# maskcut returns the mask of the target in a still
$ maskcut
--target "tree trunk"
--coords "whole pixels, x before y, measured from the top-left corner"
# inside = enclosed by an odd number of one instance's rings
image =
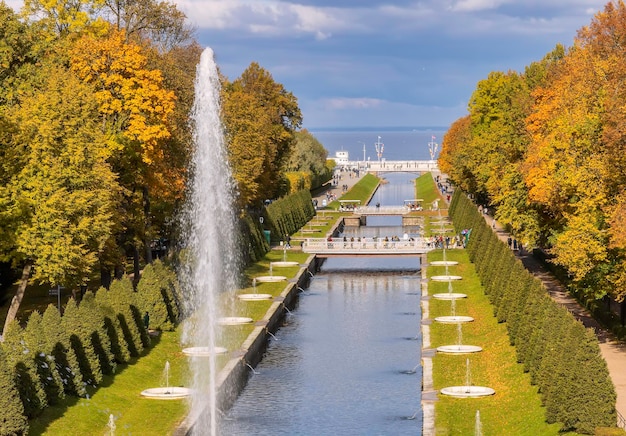
[[[136,286],[139,281],[140,277],[140,260],[139,251],[136,245],[134,243],[133,246],[133,285]]]
[[[620,314],[621,322],[622,326],[626,325],[626,299],[620,303]]]
[[[146,264],[150,264],[153,260],[152,255],[151,232],[151,207],[149,193],[147,187],[143,185],[142,190],[144,206],[144,244],[145,258]]]
[[[109,289],[110,285],[112,281],[112,277],[110,268],[102,266],[100,275],[101,279],[101,286],[105,288],[105,289]]]
[[[6,331],[7,326],[15,319],[19,308],[21,303],[23,299],[30,275],[32,267],[32,261],[28,260],[24,266],[22,276],[20,280],[18,288],[15,295],[12,300],[5,321],[3,332]]]

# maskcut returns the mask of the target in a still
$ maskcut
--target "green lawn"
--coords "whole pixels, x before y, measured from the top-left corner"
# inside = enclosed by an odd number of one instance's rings
[[[433,358],[433,380],[435,389],[466,384],[466,361],[470,360],[470,381],[472,385],[490,387],[496,391],[495,395],[481,398],[455,398],[439,394],[435,407],[435,417],[436,435],[474,435],[476,410],[480,411],[483,434],[488,435],[544,436],[565,434],[559,432],[560,424],[545,424],[545,416],[536,387],[530,385],[529,376],[517,362],[515,349],[510,345],[505,324],[499,324],[493,314],[493,309],[484,293],[478,277],[464,250],[446,250],[446,259],[458,261],[459,265],[449,267],[448,274],[463,276],[462,280],[453,282],[453,291],[467,294],[467,299],[455,300],[455,315],[471,316],[475,321],[462,324],[462,344],[482,346],[483,352],[461,355],[437,353]],[[458,325],[433,322],[430,327],[432,349],[444,345],[454,345],[458,343]],[[438,316],[452,315],[452,302],[430,298],[429,303],[429,317],[434,320]],[[429,295],[449,292],[448,282],[431,282],[427,285]],[[427,276],[445,274],[445,267],[433,266],[428,268]],[[427,261],[442,260],[442,250],[430,252]]]
[[[90,390],[88,399],[69,398],[62,404],[46,409],[44,414],[30,422],[30,435],[90,435],[107,434],[109,418],[111,414],[116,418],[116,435],[170,435],[187,414],[188,406],[185,400],[172,400],[162,401],[143,398],[140,394],[143,389],[165,386],[164,376],[165,362],[170,362],[170,386],[186,386],[187,359],[181,351],[179,331],[162,333],[145,355],[131,365],[121,365],[115,377],[108,376],[99,388]],[[236,293],[266,293],[277,296],[284,290],[287,282],[259,283],[253,290],[252,278],[261,275],[268,275],[269,263],[283,260],[283,251],[271,251],[263,259],[246,270],[245,275],[250,283]],[[228,306],[234,311],[231,316],[244,316],[257,320],[262,318],[272,304],[272,300],[246,302],[237,300]],[[221,332],[222,344],[230,351],[238,350],[254,328],[253,324],[238,326],[225,326]],[[274,268],[273,274],[293,278],[301,267]],[[304,263],[309,256],[303,252],[287,251],[287,260]],[[220,356],[217,365],[221,367],[227,363],[227,356]]]
[[[425,173],[418,177],[415,182],[416,190],[416,198],[423,200],[422,206],[427,210],[430,210],[432,203],[436,200],[440,200],[440,207],[442,207],[441,200],[443,200],[436,186],[435,182],[431,173]]]
[[[368,173],[359,180],[350,190],[339,198],[343,200],[360,200],[362,205],[369,199],[377,187],[380,181],[378,177],[370,173]],[[329,204],[328,208],[339,209],[339,201],[334,201]]]

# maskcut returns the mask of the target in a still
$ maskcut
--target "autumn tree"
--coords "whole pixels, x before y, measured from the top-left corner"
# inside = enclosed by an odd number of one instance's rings
[[[63,69],[51,68],[44,88],[22,99],[22,104],[9,113],[14,125],[19,127],[12,140],[27,152],[23,166],[6,187],[11,194],[11,210],[20,211],[15,230],[15,249],[25,260],[23,280],[9,311],[7,323],[14,318],[23,296],[31,265],[36,267],[31,279],[41,283],[62,284],[70,288],[81,284],[86,280],[96,263],[106,241],[111,235],[113,208],[118,190],[115,178],[106,160],[110,157],[105,138],[97,124],[97,108],[90,88]]]
[[[256,63],[252,63],[239,78],[223,87],[223,116],[229,155],[234,177],[238,184],[242,204],[259,204],[264,198],[274,198],[285,192],[284,171],[293,147],[294,133],[301,125],[302,117],[295,97],[280,84],[274,81],[271,75]]]
[[[147,260],[151,262],[149,246],[152,236],[151,232],[150,189],[154,186],[167,186],[167,179],[164,170],[167,166],[163,144],[171,135],[168,120],[174,109],[175,94],[163,87],[163,77],[160,71],[148,68],[147,59],[140,45],[126,41],[124,32],[112,31],[105,39],[86,35],[75,43],[70,54],[70,68],[81,80],[97,89],[95,96],[98,106],[100,122],[104,131],[111,139],[108,144],[113,154],[110,160],[122,186],[124,198],[120,205],[123,211],[125,234],[118,236],[118,244],[130,247],[135,259],[135,276],[139,278],[138,244],[144,246]]]
[[[178,9],[175,3],[166,1],[144,0],[103,0],[104,7],[103,12],[104,16],[110,20],[118,31],[123,31],[127,37],[137,42],[147,40],[161,48],[165,52],[189,40],[193,34],[193,30],[186,20],[185,14]]]
[[[21,12],[23,16],[33,21],[37,21],[39,26],[46,30],[50,35],[57,37],[62,37],[71,33],[75,34],[84,31],[88,31],[98,33],[106,29],[107,25],[102,19],[98,17],[97,13],[102,7],[102,0],[54,0],[50,1],[34,0],[25,0],[24,5]]]
[[[287,168],[289,172],[297,172],[305,175],[307,182],[303,187],[305,189],[312,189],[316,188],[331,178],[332,174],[331,166],[327,163],[328,152],[320,142],[307,129],[303,129],[295,133],[295,141],[292,152],[290,156]]]

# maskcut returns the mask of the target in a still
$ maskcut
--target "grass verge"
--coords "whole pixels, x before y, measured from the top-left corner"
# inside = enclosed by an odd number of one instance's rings
[[[461,324],[462,344],[482,346],[483,352],[461,355],[453,355],[438,353],[433,357],[433,381],[435,389],[466,384],[467,358],[470,362],[470,381],[472,385],[490,387],[496,391],[495,395],[481,398],[455,398],[439,394],[435,407],[435,432],[436,436],[451,435],[474,435],[476,410],[480,411],[483,434],[527,436],[574,434],[559,432],[560,424],[546,424],[545,413],[535,386],[531,386],[529,376],[517,362],[515,349],[510,345],[505,323],[499,324],[493,314],[493,308],[484,293],[478,277],[464,250],[446,250],[446,259],[458,261],[459,265],[448,267],[449,274],[462,276],[463,280],[452,282],[452,292],[461,292],[468,295],[466,299],[458,300],[454,303],[454,314],[473,317],[475,321]],[[432,347],[459,344],[458,325],[433,323],[430,329]],[[430,298],[429,303],[429,315],[431,319],[452,314],[453,302]],[[450,283],[430,281],[428,291],[429,295],[448,292]],[[428,267],[427,276],[444,274],[444,267]],[[442,260],[443,256],[441,249],[428,254],[428,261]]]
[[[154,400],[143,398],[140,394],[143,389],[165,386],[165,362],[170,362],[170,386],[185,386],[187,379],[187,357],[181,352],[180,329],[173,332],[164,332],[154,341],[154,345],[138,360],[128,365],[120,365],[115,376],[107,376],[100,388],[89,390],[89,398],[68,398],[61,404],[47,408],[42,415],[30,422],[30,435],[87,435],[110,434],[110,430],[107,426],[110,414],[115,417],[116,434],[149,436],[171,434],[187,414],[188,406],[186,400]],[[252,288],[252,278],[261,275],[267,275],[270,262],[283,260],[283,251],[271,251],[259,262],[246,269],[244,273],[249,281],[248,287],[241,288],[237,293],[267,293],[277,297],[286,286],[286,282],[258,283],[255,289]],[[250,317],[255,320],[261,319],[272,304],[271,300],[246,302],[235,300],[231,303],[232,316]],[[221,336],[225,347],[230,351],[238,350],[254,328],[253,324],[237,326],[225,326]],[[272,273],[290,278],[295,277],[300,266],[275,268]],[[287,260],[304,263],[308,257],[306,253],[287,251]],[[220,356],[216,362],[221,369],[227,362],[228,356]]]

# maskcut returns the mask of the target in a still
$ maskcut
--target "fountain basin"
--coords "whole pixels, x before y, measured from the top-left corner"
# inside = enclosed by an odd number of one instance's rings
[[[299,262],[293,261],[276,261],[278,262],[273,262],[270,264],[274,267],[289,267],[298,266],[299,264]]]
[[[254,293],[256,294],[240,294],[236,296],[241,300],[246,301],[253,301],[268,300],[273,298],[274,297],[270,294],[258,294]]]
[[[219,354],[223,354],[227,352],[227,349],[222,347],[212,347],[214,348],[200,346],[198,347],[189,347],[182,350],[183,354],[188,356],[207,357],[213,355]]]
[[[273,276],[260,276],[254,279],[258,282],[278,282],[286,280],[286,276],[275,276],[271,275]]]
[[[437,317],[436,316],[435,321],[442,323],[446,323],[453,324],[460,323],[471,322],[475,319],[473,317],[465,316],[440,316],[442,317]]]
[[[463,276],[449,275],[435,275],[437,276],[432,276],[430,279],[434,281],[446,281],[461,280]]]
[[[453,300],[458,299],[467,298],[467,294],[447,292],[449,293],[441,293],[433,294],[433,298],[441,300]]]
[[[158,388],[151,388],[143,390],[140,394],[144,397],[152,399],[169,400],[180,399],[185,398],[191,395],[191,389],[183,387],[162,387]]]
[[[239,325],[251,323],[253,321],[252,318],[244,317],[223,317],[218,319],[218,323],[221,325]]]
[[[451,354],[460,354],[473,353],[482,351],[482,347],[478,346],[468,345],[447,345],[443,346],[437,347],[437,351],[442,353]]]
[[[450,387],[447,387],[440,390],[441,394],[460,398],[481,397],[493,395],[495,394],[495,390],[491,388],[487,387],[477,386],[454,386]]]
[[[456,261],[433,261],[428,264],[431,266],[449,266],[458,265],[458,262]]]

